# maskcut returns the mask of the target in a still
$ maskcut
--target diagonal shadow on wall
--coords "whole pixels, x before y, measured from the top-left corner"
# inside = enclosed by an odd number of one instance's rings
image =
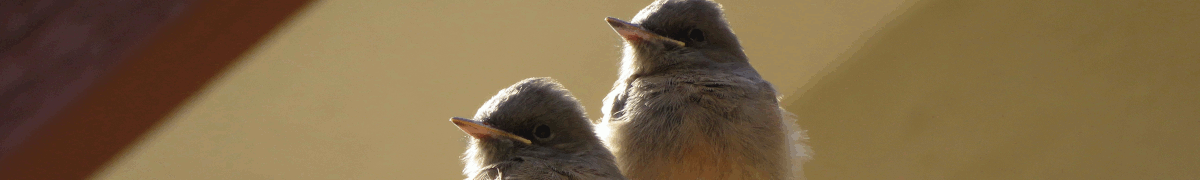
[[[1191,179],[1199,177],[1200,147],[1200,66],[1200,11],[1200,1],[946,1],[926,0],[915,6],[869,39],[858,50],[843,54],[845,61],[798,93],[786,108],[799,116],[801,125],[808,130],[816,156],[805,168],[810,179]]]

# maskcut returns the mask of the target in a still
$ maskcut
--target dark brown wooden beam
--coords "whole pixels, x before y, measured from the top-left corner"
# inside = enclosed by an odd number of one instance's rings
[[[27,0],[23,1],[5,1],[0,4],[0,37],[0,123],[0,155],[4,155],[27,138],[33,130],[45,123],[121,60],[120,56],[127,54],[168,21],[178,16],[190,3],[178,0],[157,1],[139,0],[119,0],[114,3],[100,3],[70,0]]]
[[[0,121],[0,179],[85,179],[104,165],[180,105],[247,50],[309,2],[305,0],[262,0],[258,1],[212,0],[190,2],[186,0],[118,0],[112,1],[26,0],[0,2],[0,17],[9,22],[0,31]],[[26,18],[13,22],[12,18]]]

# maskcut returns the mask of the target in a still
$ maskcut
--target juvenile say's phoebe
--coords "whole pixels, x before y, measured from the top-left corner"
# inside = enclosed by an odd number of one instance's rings
[[[721,6],[714,2],[702,0],[659,0],[644,8],[629,22],[610,17],[606,19],[611,26],[626,42],[618,80],[604,102],[601,132],[617,158],[618,166],[628,178],[641,180],[676,179],[804,179],[799,167],[811,151],[801,142],[806,139],[790,114],[779,107],[776,91],[770,83],[762,79],[749,62],[736,37],[723,18]]]
[[[584,108],[580,104],[567,90],[551,78],[528,78],[502,90],[485,103],[477,112],[473,120],[455,117],[450,120],[462,130],[472,137],[463,158],[467,166],[463,171],[469,180],[494,179],[513,179],[616,180],[625,179],[614,164],[613,155],[606,149],[593,131],[593,126],[585,114]]]

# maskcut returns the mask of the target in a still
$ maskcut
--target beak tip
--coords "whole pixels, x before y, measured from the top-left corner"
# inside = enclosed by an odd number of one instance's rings
[[[449,119],[449,121],[457,125],[461,126],[466,122],[471,122],[471,120],[465,118],[457,117],[453,117]]]
[[[636,26],[631,23],[624,21],[614,17],[606,17],[605,20],[608,24],[614,28],[628,28]]]

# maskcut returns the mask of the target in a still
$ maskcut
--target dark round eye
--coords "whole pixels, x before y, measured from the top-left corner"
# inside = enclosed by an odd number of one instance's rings
[[[540,125],[535,128],[533,133],[537,138],[542,139],[550,138],[553,134],[548,126],[543,124],[544,125]]]
[[[703,42],[707,39],[706,38],[704,34],[701,30],[697,29],[691,29],[688,33],[688,37],[694,42]]]

